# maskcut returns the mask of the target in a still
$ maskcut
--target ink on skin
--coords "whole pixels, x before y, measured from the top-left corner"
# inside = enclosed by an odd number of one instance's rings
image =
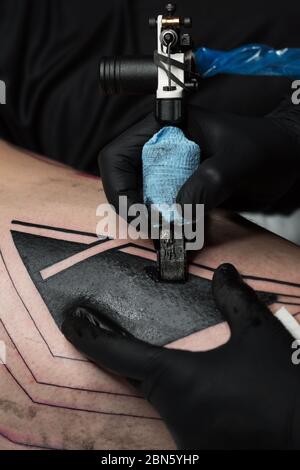
[[[14,242],[31,278],[59,328],[64,320],[64,313],[69,305],[78,303],[92,308],[101,312],[101,323],[105,322],[106,318],[137,338],[158,346],[165,345],[196,332],[218,324],[224,321],[213,300],[211,289],[211,281],[191,275],[188,284],[171,284],[157,283],[149,274],[149,269],[153,274],[154,262],[113,249],[105,251],[68,268],[44,281],[40,274],[43,269],[82,251],[86,246],[82,244],[18,232],[12,232]],[[270,305],[276,301],[276,294],[259,293],[263,300]]]

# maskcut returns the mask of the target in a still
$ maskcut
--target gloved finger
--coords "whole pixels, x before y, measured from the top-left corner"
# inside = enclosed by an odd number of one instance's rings
[[[106,329],[94,324],[85,316],[77,316],[76,308],[67,314],[62,326],[62,332],[70,343],[92,361],[100,367],[111,371],[126,378],[141,382],[159,366],[164,349],[150,345],[142,341],[127,336],[121,331]]]
[[[267,307],[258,297],[255,291],[245,283],[235,267],[230,264],[223,264],[215,272],[212,285],[213,295],[217,306],[228,322],[233,336],[242,333],[245,329],[257,326],[266,321],[272,321],[273,316]]]
[[[148,140],[160,129],[160,125],[155,119],[152,113],[139,122],[122,134],[110,144],[105,147],[100,153],[98,158],[99,166],[105,192],[108,200],[115,208],[119,213],[119,196],[128,196],[128,205],[143,202],[142,187],[142,163],[141,156],[143,147]]]
[[[201,204],[205,204],[205,210],[210,210],[217,207],[225,201],[232,193],[234,189],[233,185],[228,180],[227,176],[223,171],[223,165],[218,157],[213,157],[206,160],[202,163],[194,174],[183,186],[180,190],[177,197],[177,203],[183,207],[187,204],[193,204],[191,205]]]
[[[256,176],[264,160],[262,150],[255,140],[257,125],[253,131],[253,120],[229,114],[209,112],[190,107],[187,133],[190,139],[198,143],[201,150],[201,164],[198,170],[186,183],[179,192],[177,202],[181,204],[205,204],[207,210],[220,206],[245,182]]]

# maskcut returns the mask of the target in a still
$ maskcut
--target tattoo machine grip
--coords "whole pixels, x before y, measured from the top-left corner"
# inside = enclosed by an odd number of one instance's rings
[[[200,164],[200,149],[197,144],[187,139],[182,130],[176,127],[164,127],[145,144],[142,154],[143,172],[144,203],[155,212],[160,214],[163,224],[156,222],[159,226],[158,261],[159,273],[161,281],[185,281],[187,274],[187,266],[184,237],[178,238],[174,237],[174,225],[184,225],[183,215],[175,207],[178,192],[185,183],[195,172]]]

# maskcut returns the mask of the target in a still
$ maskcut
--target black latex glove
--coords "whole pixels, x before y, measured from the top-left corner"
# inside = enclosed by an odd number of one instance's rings
[[[269,210],[275,207],[283,197],[291,191],[300,179],[300,149],[298,145],[296,135],[287,132],[279,119],[268,117],[257,118],[245,117],[229,114],[206,112],[191,107],[188,114],[187,135],[198,143],[202,151],[202,164],[197,171],[182,188],[178,196],[178,202],[182,204],[192,204],[201,203],[205,204],[207,210],[223,205],[230,209],[249,210]]]
[[[93,325],[87,317],[101,319],[101,313],[78,307],[69,312],[62,328],[63,333],[70,342],[98,365],[109,370],[140,383],[142,392],[157,410],[167,425],[180,449],[198,450],[203,449],[237,449],[241,448],[274,449],[300,448],[300,369],[291,362],[293,339],[281,324],[259,300],[255,292],[244,283],[235,269],[230,265],[223,265],[216,271],[213,282],[213,294],[218,307],[231,326],[231,338],[228,343],[214,350],[196,353],[155,347],[127,336],[115,327],[108,330]]]
[[[295,137],[282,127],[279,119],[269,118],[251,118],[234,115],[208,112],[191,106],[187,110],[186,136],[200,145],[202,163],[198,170],[180,190],[177,200],[179,204],[205,204],[206,211],[222,205],[228,208],[238,210],[263,210],[284,209],[280,203],[283,198],[287,211],[294,209],[300,201],[295,201],[295,196],[290,196],[291,202],[285,195],[292,194],[300,181],[300,151]],[[143,145],[161,128],[150,114],[148,117],[124,133],[100,153],[99,163],[105,191],[109,201],[118,210],[118,195],[127,195],[130,204],[143,201],[142,192],[142,167],[141,156]]]
[[[149,140],[162,128],[151,113],[146,118],[136,124],[122,134],[110,144],[103,149],[99,156],[99,165],[104,189],[109,203],[113,205],[118,213],[119,203],[119,196],[128,196],[128,206],[137,203],[143,203],[142,152],[145,143]]]

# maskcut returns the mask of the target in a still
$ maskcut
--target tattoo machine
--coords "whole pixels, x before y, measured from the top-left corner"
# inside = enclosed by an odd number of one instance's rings
[[[174,127],[178,130],[178,145],[183,144],[182,148],[177,146],[176,150],[169,148],[169,158],[164,164],[164,174],[174,176],[169,193],[180,188],[194,172],[199,164],[199,152],[190,149],[190,141],[182,139],[183,132],[179,129],[184,125],[185,117],[185,97],[187,92],[197,92],[201,76],[196,71],[196,66],[191,35],[184,30],[191,27],[192,23],[191,18],[181,18],[176,15],[176,6],[170,2],[166,7],[165,14],[149,20],[150,27],[157,29],[157,49],[152,56],[136,57],[105,57],[100,60],[100,81],[103,92],[108,95],[121,94],[156,94],[155,107],[155,117],[162,126],[172,131]],[[158,256],[158,272],[160,280],[170,282],[183,282],[187,280],[187,263],[186,242],[184,236],[176,237],[174,233],[174,225],[170,224],[168,230],[161,227],[159,231],[159,239],[156,245]],[[149,169],[149,160],[154,165],[153,170],[157,170],[160,166],[159,158],[147,160],[147,152],[145,152],[143,161]],[[170,179],[164,181],[162,174],[159,181],[166,191]],[[180,169],[189,167],[189,173],[184,173]],[[151,155],[156,154],[155,146],[152,145]],[[158,196],[161,203],[168,203],[161,198],[163,193]],[[151,202],[151,189],[146,199]],[[175,203],[177,192],[171,202]],[[188,165],[186,165],[184,158],[188,158]],[[198,158],[192,159],[193,152]],[[144,185],[146,183],[144,171]],[[156,153],[159,157],[159,148]],[[177,158],[181,152],[181,158]]]

